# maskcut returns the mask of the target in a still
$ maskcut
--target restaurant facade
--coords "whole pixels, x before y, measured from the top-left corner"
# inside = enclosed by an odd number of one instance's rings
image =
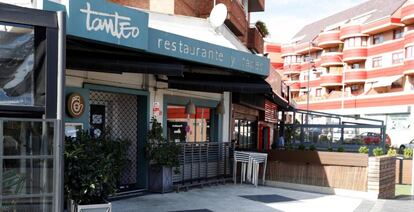
[[[143,154],[151,118],[155,117],[163,125],[165,139],[177,142],[235,142],[243,148],[245,144],[248,149],[269,149],[273,139],[276,119],[277,102],[287,107],[277,92],[277,86],[272,88],[265,80],[269,73],[269,60],[265,57],[253,54],[224,26],[213,29],[206,19],[170,15],[140,10],[101,0],[68,1],[67,4],[56,1],[43,0],[36,7],[56,18],[63,10],[66,15],[66,24],[55,28],[66,31],[66,36],[50,39],[56,42],[62,42],[66,50],[56,55],[57,49],[48,50],[58,57],[47,60],[55,66],[50,76],[59,79],[58,66],[59,56],[66,60],[66,68],[59,73],[64,75],[64,85],[59,85],[59,81],[46,78],[46,82],[53,83],[44,93],[53,97],[45,99],[44,113],[33,117],[43,120],[53,119],[57,128],[64,123],[64,135],[75,136],[77,131],[86,130],[98,136],[106,132],[111,138],[128,141],[130,145],[126,153],[130,162],[122,174],[119,185],[120,191],[131,191],[148,188],[148,162]],[[50,157],[53,165],[53,191],[57,194],[49,202],[51,207],[41,211],[55,211],[62,206],[62,172],[59,168],[62,164],[62,156],[63,126],[60,135],[57,131],[54,135],[56,149]],[[186,114],[186,107],[194,105],[196,114]],[[10,6],[17,10],[38,11]],[[34,105],[36,98],[27,102]],[[4,21],[4,17],[0,16],[0,24]],[[52,108],[56,104],[64,107]],[[21,103],[29,98],[22,97]],[[59,111],[63,112],[59,120]]]

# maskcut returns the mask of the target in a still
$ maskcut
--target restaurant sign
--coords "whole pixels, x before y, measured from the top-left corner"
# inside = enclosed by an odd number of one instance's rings
[[[212,44],[202,41],[193,39],[170,33],[154,29],[149,29],[149,42],[148,51],[158,54],[179,58],[190,61],[198,62],[210,65],[214,65],[225,68],[237,70],[260,75],[267,76],[269,72],[270,62],[268,58],[255,55],[249,52],[245,52]]]
[[[85,108],[85,105],[83,97],[78,93],[72,93],[68,96],[67,101],[67,111],[70,117],[74,118],[78,118],[82,116],[84,112]]]
[[[128,47],[136,49],[146,50],[148,43],[148,14],[144,12],[108,2],[105,0],[78,0],[74,1],[64,0],[43,0],[43,9],[55,11],[66,11],[67,15],[67,34],[75,36]]]

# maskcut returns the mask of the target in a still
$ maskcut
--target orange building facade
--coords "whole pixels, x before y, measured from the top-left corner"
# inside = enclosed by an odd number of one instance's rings
[[[285,83],[290,87],[290,96],[298,108],[365,117],[383,120],[387,125],[387,131],[396,146],[414,138],[413,128],[414,116],[412,109],[414,103],[414,1],[398,0],[371,0],[359,5],[303,27],[301,31],[294,36],[290,43],[283,44],[281,48],[281,55],[283,59],[283,72]]]

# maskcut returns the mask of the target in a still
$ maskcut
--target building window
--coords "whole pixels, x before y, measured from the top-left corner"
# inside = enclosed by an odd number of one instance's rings
[[[394,64],[398,64],[403,62],[404,58],[403,52],[399,52],[397,53],[393,53],[392,58],[392,63]]]
[[[322,89],[321,88],[317,88],[316,91],[316,97],[321,97]]]
[[[378,35],[374,35],[373,38],[373,44],[376,45],[374,44],[379,44],[384,42],[384,38],[382,34],[376,34]]]
[[[393,39],[399,39],[403,37],[403,29],[401,28],[399,29],[397,29],[393,31]]]
[[[351,67],[353,69],[360,69],[360,64],[356,63],[354,64],[352,64]]]
[[[234,119],[234,124],[233,139],[236,140],[237,145],[238,149],[251,150],[255,149],[256,147],[256,139],[257,123],[258,122],[254,121],[239,119]]]
[[[367,37],[361,37],[361,46],[367,46]]]
[[[348,43],[347,47],[354,47],[355,45],[355,39],[354,38],[350,38],[348,39]]]
[[[414,46],[409,46],[405,48],[406,52],[406,58],[413,58],[414,56]]]
[[[382,57],[376,57],[372,59],[372,67],[374,68],[381,67],[382,65]]]
[[[185,114],[185,106],[172,105],[168,105],[167,110],[168,110],[167,119],[167,137],[169,141],[180,142],[207,142],[211,140],[211,129],[210,120],[214,115],[210,108],[200,107],[196,107],[196,114],[192,115]]]
[[[395,81],[391,84],[391,88],[402,88],[403,86],[403,78],[401,78]]]

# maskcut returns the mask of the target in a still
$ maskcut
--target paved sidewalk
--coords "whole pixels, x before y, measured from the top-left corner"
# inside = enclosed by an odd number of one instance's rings
[[[414,211],[414,200],[386,200],[370,201],[357,198],[329,195],[268,187],[260,187],[256,188],[250,185],[236,185],[229,184],[209,187],[191,189],[187,192],[160,194],[154,194],[112,202],[114,212],[132,212],[141,211],[148,212],[193,211],[203,212],[218,211],[235,211],[239,212],[248,211],[258,211],[262,212],[273,211],[316,211],[320,212],[327,211],[343,212],[354,211],[396,211],[400,212],[405,211]]]

